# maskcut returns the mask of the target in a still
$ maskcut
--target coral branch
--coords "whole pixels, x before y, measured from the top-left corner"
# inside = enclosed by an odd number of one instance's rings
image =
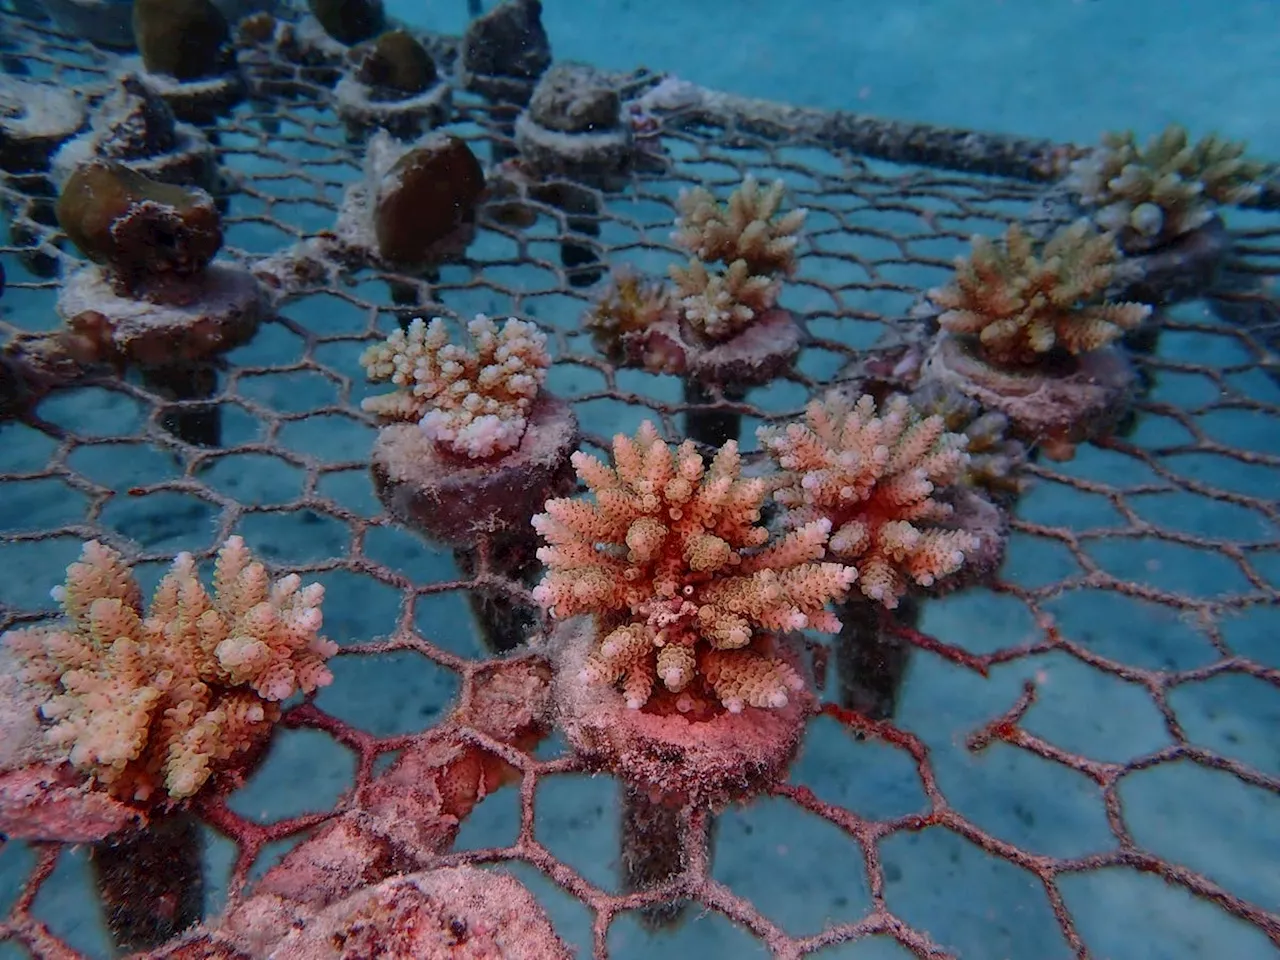
[[[943,328],[958,335],[978,337],[984,355],[998,364],[1033,364],[1054,350],[1076,355],[1099,349],[1142,322],[1151,313],[1149,305],[1105,302],[1102,297],[1112,278],[1118,255],[1111,236],[1097,233],[1083,220],[1055,233],[1037,257],[1030,239],[1015,222],[1010,226],[1001,245],[985,237],[974,237],[971,257],[956,260],[956,275],[950,285],[927,292],[929,300],[944,311],[938,319]]]
[[[370,380],[395,384],[394,393],[367,398],[362,408],[388,420],[417,420],[429,439],[457,455],[481,460],[515,449],[526,432],[529,411],[540,390],[551,362],[546,346],[546,337],[533,324],[509,318],[501,328],[480,314],[467,325],[475,351],[450,343],[444,320],[413,320],[407,330],[393,332],[385,343],[370,346],[360,358]]]
[[[323,589],[318,583],[303,587],[295,574],[270,582],[264,567],[253,559],[240,537],[231,537],[218,552],[212,599],[197,578],[193,556],[180,553],[157,589],[149,612],[144,616],[140,590],[123,556],[94,540],[86,544],[80,560],[68,568],[66,585],[54,591],[68,619],[63,624],[12,631],[3,637],[24,663],[26,681],[52,686],[40,712],[53,723],[46,735],[49,743],[69,755],[70,762],[121,799],[139,802],[177,801],[191,797],[216,773],[233,771],[264,743],[280,714],[279,701],[332,682],[325,661],[336,652],[337,645],[319,635]]]
[[[1247,202],[1260,195],[1265,166],[1242,159],[1246,145],[1209,136],[1191,144],[1186,129],[1173,124],[1140,148],[1132,131],[1105,134],[1101,145],[1072,164],[1066,184],[1079,198],[1081,205],[1094,211],[1094,219],[1104,229],[1115,233],[1125,251],[1144,251],[1160,246],[1207,224],[1215,214],[1215,205]]]
[[[688,440],[673,452],[647,421],[634,437],[615,436],[613,468],[584,453],[575,454],[572,464],[596,500],[553,499],[533,523],[547,543],[537,554],[549,569],[534,597],[557,618],[593,613],[601,626],[602,641],[583,672],[589,682],[621,683],[630,707],[645,705],[659,679],[672,692],[682,692],[697,678],[732,712],[747,706],[779,707],[802,680],[787,663],[755,653],[753,643],[768,633],[811,628],[830,631],[839,627],[823,605],[844,594],[856,575],[840,563],[819,563],[831,526],[821,518],[771,543],[759,515],[768,491],[763,479],[743,479],[736,442],[726,443],[708,466]]]
[[[776,305],[781,285],[776,278],[761,274],[752,274],[746,260],[734,260],[723,273],[710,273],[703,262],[693,258],[685,267],[672,266],[670,271],[686,321],[710,341],[723,341],[741,332],[767,311]]]
[[[968,460],[962,436],[945,432],[941,417],[921,418],[901,395],[891,398],[878,414],[873,397],[863,396],[855,403],[834,393],[824,401],[811,402],[803,422],[758,430],[759,442],[782,469],[773,497],[788,509],[785,522],[798,530],[808,530],[816,523],[828,524],[833,531],[826,551],[833,559],[856,566],[863,595],[894,609],[911,582],[925,587],[958,570],[980,541],[972,533],[940,526],[953,514],[951,506],[934,495],[960,480]]]
[[[677,204],[680,213],[672,239],[703,263],[718,262],[728,265],[742,259],[749,274],[793,274],[797,264],[796,250],[799,232],[808,212],[801,207],[781,217],[777,217],[784,195],[785,185],[780,179],[762,190],[754,177],[747,176],[725,205],[719,204],[707,189],[700,187],[680,192]]]

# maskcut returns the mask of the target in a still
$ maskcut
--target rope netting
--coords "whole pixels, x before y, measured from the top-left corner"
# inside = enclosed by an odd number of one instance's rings
[[[1275,644],[1280,587],[1280,306],[1280,219],[1262,210],[1229,210],[1235,245],[1214,291],[1163,310],[1153,347],[1134,356],[1145,387],[1125,428],[1061,463],[1029,462],[1004,564],[991,583],[925,602],[916,627],[890,627],[912,664],[890,717],[872,720],[828,691],[788,779],[740,809],[678,813],[676,867],[652,887],[628,890],[617,881],[622,785],[597,777],[554,734],[537,747],[512,746],[462,708],[497,666],[472,627],[467,596],[499,597],[537,616],[528,585],[506,578],[482,546],[471,568],[395,524],[374,498],[367,467],[374,431],[359,354],[411,316],[511,316],[536,322],[555,359],[547,388],[574,406],[587,448],[607,454],[609,437],[651,418],[674,440],[690,407],[678,378],[616,367],[599,354],[581,320],[600,275],[624,263],[656,275],[685,257],[670,238],[679,189],[703,184],[722,197],[747,175],[786,182],[789,203],[809,209],[799,269],[781,297],[804,328],[798,361],[775,381],[739,397],[711,391],[704,407],[743,416],[743,448],[754,455],[754,426],[792,418],[871,349],[909,340],[921,292],[946,282],[973,234],[995,235],[1031,214],[1044,189],[1017,142],[946,136],[913,152],[856,149],[862,141],[779,109],[769,123],[751,122],[747,103],[714,97],[648,135],[667,157],[611,193],[575,184],[587,203],[572,211],[528,197],[523,225],[484,209],[466,257],[424,278],[364,267],[304,278],[252,341],[227,353],[208,394],[181,399],[133,376],[78,375],[0,427],[0,631],[42,621],[54,612],[47,593],[89,538],[118,548],[152,583],[178,550],[205,560],[234,532],[273,567],[326,585],[325,632],[341,644],[333,686],[289,710],[264,767],[238,792],[197,804],[211,886],[207,917],[243,898],[283,851],[347,809],[400,752],[452,741],[504,759],[518,782],[474,809],[451,848],[418,869],[470,864],[508,869],[538,896],[563,938],[582,951],[624,956],[695,941],[746,955],[753,939],[776,954],[963,956],[1267,956],[1280,945],[1280,889],[1273,863],[1280,839],[1280,657]],[[301,69],[277,64],[215,129],[217,157],[227,182],[224,255],[250,264],[331,229],[346,187],[361,177],[362,147],[348,143],[329,88]],[[5,938],[41,958],[105,952],[84,852],[70,844],[8,842],[0,858]],[[52,224],[49,183],[41,173],[5,173],[0,195],[10,214],[0,345],[30,344],[56,327],[57,278],[79,262]],[[5,14],[3,61],[8,73],[87,92],[109,84],[117,59],[42,24]],[[510,155],[510,109],[456,89],[451,129],[481,157]],[[679,900],[693,903],[678,928],[652,934],[645,912]],[[217,443],[196,443],[173,426],[185,416],[217,419]],[[935,164],[927,168],[868,158],[868,152]],[[1046,164],[1073,151],[1039,145]]]

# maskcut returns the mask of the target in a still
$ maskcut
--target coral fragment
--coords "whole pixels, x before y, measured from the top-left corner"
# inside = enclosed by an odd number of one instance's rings
[[[573,465],[595,500],[553,499],[532,522],[547,544],[537,554],[548,570],[534,597],[558,619],[594,613],[601,628],[601,641],[582,672],[587,682],[620,683],[630,707],[645,706],[658,682],[677,693],[700,676],[727,709],[782,706],[803,681],[789,664],[756,653],[757,641],[769,634],[809,628],[828,631],[839,628],[824,604],[845,594],[856,573],[842,564],[816,562],[824,551],[831,524],[819,519],[772,542],[759,514],[769,491],[764,480],[743,478],[736,442],[727,442],[707,465],[689,440],[673,451],[646,420],[634,437],[615,436],[612,468],[587,453],[574,454]]]
[[[444,320],[437,318],[428,323],[415,318],[406,329],[393,332],[384,343],[369,346],[360,359],[371,381],[393,383],[397,390],[390,394],[365,399],[362,408],[386,420],[416,420],[430,439],[456,455],[481,460],[516,448],[527,429],[529,410],[537,397],[551,362],[544,335],[531,323],[509,318],[501,328],[481,314],[466,327],[475,347],[472,351],[451,343]]]
[[[54,591],[67,619],[58,625],[11,631],[4,639],[24,663],[26,681],[53,687],[40,712],[52,724],[45,737],[115,797],[138,802],[178,801],[194,796],[218,771],[233,770],[264,743],[280,713],[279,702],[298,692],[309,693],[333,680],[325,662],[338,650],[335,644],[321,636],[323,587],[316,583],[304,587],[296,574],[272,581],[239,537],[230,537],[218,552],[212,598],[198,579],[193,556],[180,553],[156,590],[149,610],[143,611],[141,591],[124,557],[95,540],[85,544],[80,560],[68,567],[66,585]]]
[[[1207,136],[1192,144],[1185,128],[1172,124],[1141,147],[1132,131],[1107,133],[1096,149],[1072,164],[1066,183],[1102,228],[1115,233],[1123,250],[1139,253],[1159,247],[1206,225],[1214,217],[1216,205],[1248,202],[1259,194],[1266,167],[1243,158],[1245,144]]]
[[[855,402],[836,393],[809,405],[803,422],[759,429],[760,444],[783,471],[775,483],[774,499],[787,508],[785,524],[802,531],[819,522],[830,526],[829,557],[857,567],[861,593],[889,608],[895,608],[910,585],[929,586],[958,570],[978,544],[974,534],[941,526],[953,512],[951,506],[936,495],[961,479],[968,461],[964,437],[946,432],[941,417],[919,417],[904,396],[894,396],[878,412],[874,399],[866,394]]]
[[[1084,220],[1058,231],[1037,255],[1031,240],[1015,222],[1009,226],[1002,244],[982,236],[974,238],[970,257],[957,259],[955,277],[949,286],[928,291],[928,299],[943,311],[938,322],[950,333],[978,338],[983,355],[994,362],[1010,365],[1031,365],[1053,351],[1076,355],[1100,349],[1141,323],[1152,310],[1145,304],[1105,302],[1104,293],[1113,276],[1118,254],[1110,235],[1096,233]]]

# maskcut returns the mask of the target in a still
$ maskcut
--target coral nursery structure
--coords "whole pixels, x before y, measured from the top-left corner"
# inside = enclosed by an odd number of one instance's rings
[[[616,271],[583,320],[606,355],[654,372],[679,373],[684,377],[686,401],[700,406],[720,397],[741,401],[750,387],[767,384],[786,371],[799,351],[800,333],[791,314],[777,303],[783,279],[797,270],[797,246],[806,211],[801,208],[779,216],[784,193],[782,180],[764,188],[749,174],[723,205],[704,187],[680,193],[674,240],[693,255],[685,265],[671,266],[672,289],[644,279],[626,266]],[[735,413],[694,408],[687,413],[687,431],[692,437],[713,446],[738,437],[741,418]]]
[[[568,461],[578,436],[578,424],[569,406],[542,390],[550,362],[545,336],[533,324],[511,318],[500,327],[482,314],[466,325],[474,350],[451,343],[444,320],[416,320],[361,355],[370,380],[394,383],[395,392],[365,399],[363,407],[385,421],[370,456],[376,491],[393,516],[432,539],[452,546],[462,569],[476,571],[480,551],[509,576],[527,579],[535,575],[531,518],[545,500],[569,482]],[[476,611],[490,646],[505,650],[520,643],[529,624],[504,600],[481,602]]]
[[[409,26],[380,2],[209,0],[158,5],[46,0],[58,20],[31,19],[33,0],[12,0],[1,14],[0,199],[10,225],[0,256],[0,951],[44,960],[688,956],[1141,957],[1271,957],[1280,941],[1274,868],[1275,613],[1280,607],[1276,361],[1280,188],[1225,141],[1117,142],[1107,151],[745,99],[648,71],[620,74],[556,59],[536,0],[479,3],[463,36],[433,33],[435,5]],[[100,50],[85,39],[112,14],[125,49],[138,11],[144,50]],[[1158,244],[1137,187],[1164,197],[1229,186],[1162,210]],[[394,119],[422,94],[438,98],[420,127]],[[1201,248],[1214,250],[1213,270],[1184,270]]]

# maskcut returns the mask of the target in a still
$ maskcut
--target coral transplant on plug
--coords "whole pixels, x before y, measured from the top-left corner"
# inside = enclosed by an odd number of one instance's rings
[[[797,265],[798,234],[808,212],[802,208],[778,216],[785,190],[781,180],[764,189],[749,175],[722,206],[707,189],[699,187],[681,194],[676,204],[680,213],[672,239],[693,255],[685,267],[673,266],[670,271],[685,322],[704,341],[724,344],[765,321],[776,308],[782,278],[793,274]],[[708,264],[721,264],[724,269],[710,270]],[[788,327],[795,324],[787,314]],[[729,382],[728,377],[713,378]]]
[[[943,527],[954,508],[936,495],[959,481],[968,463],[964,437],[946,432],[941,417],[920,417],[904,396],[892,397],[879,412],[872,397],[865,395],[855,402],[837,393],[809,404],[803,422],[759,429],[759,442],[781,469],[773,497],[786,508],[784,524],[803,530],[819,524],[832,531],[826,547],[828,557],[856,568],[861,593],[889,608],[896,607],[910,585],[928,586],[953,573],[982,545],[980,536],[964,530]]]
[[[678,705],[693,710],[704,688],[733,713],[747,706],[782,707],[804,681],[789,663],[761,652],[766,635],[810,628],[833,633],[839,624],[823,605],[846,592],[856,573],[842,564],[820,562],[832,525],[819,517],[774,540],[759,518],[769,490],[763,478],[744,478],[736,442],[725,443],[708,466],[689,440],[672,451],[647,420],[634,437],[615,436],[613,468],[581,451],[573,456],[573,466],[595,500],[553,499],[532,522],[548,544],[537,552],[548,571],[534,597],[557,618],[593,614],[602,639],[583,669],[583,680],[602,683],[621,681],[627,705],[635,710],[647,704],[658,681],[671,693],[690,692]]]
[[[1245,203],[1257,197],[1266,166],[1244,159],[1246,145],[1209,136],[1191,144],[1186,129],[1173,124],[1140,147],[1132,131],[1107,133],[1100,146],[1072,164],[1066,184],[1100,227],[1114,233],[1126,254],[1150,251],[1207,226],[1216,216],[1217,205]]]
[[[481,459],[507,452],[518,445],[528,425],[528,416],[551,362],[544,335],[532,323],[508,319],[501,328],[482,314],[466,325],[475,351],[450,343],[448,329],[443,319],[413,320],[406,330],[393,332],[384,343],[370,346],[360,359],[371,381],[392,383],[397,389],[393,393],[365,399],[362,408],[387,420],[416,420],[428,438],[459,456]]]
[[[1056,349],[1074,355],[1103,348],[1150,316],[1151,308],[1145,304],[1109,302],[1103,298],[1118,258],[1112,236],[1095,232],[1084,220],[1057,232],[1037,255],[1032,241],[1015,222],[1008,228],[1002,245],[982,236],[974,239],[971,256],[957,260],[955,278],[949,286],[928,291],[929,300],[944,310],[938,320],[944,330],[961,336],[978,338],[982,355],[1000,365],[1031,365]]]
[[[530,521],[547,499],[573,487],[569,459],[578,442],[578,425],[571,406],[541,390],[551,361],[544,334],[532,323],[509,318],[501,327],[481,314],[467,325],[473,349],[451,343],[444,319],[416,320],[365,352],[361,360],[371,380],[394,384],[395,392],[366,399],[362,407],[383,420],[369,462],[377,494],[391,516],[432,541],[453,546],[460,570],[476,572],[481,548],[492,566],[516,581],[536,577],[535,541]],[[470,595],[483,641],[493,651],[509,650],[524,641],[532,612],[506,598]]]
[[[927,293],[942,330],[931,345],[921,376],[974,399],[986,410],[1006,416],[1014,434],[1060,460],[1071,457],[1076,443],[1102,435],[1124,417],[1133,383],[1133,373],[1125,353],[1110,346],[1124,334],[1136,330],[1153,312],[1147,304],[1108,301],[1106,294],[1120,258],[1111,235],[1098,233],[1084,220],[1058,230],[1038,253],[1032,239],[1015,223],[1009,227],[1001,244],[984,237],[975,238],[971,257],[958,259],[952,283]]]
[[[684,373],[699,381],[724,385],[765,383],[791,363],[800,345],[792,315],[777,306],[782,279],[794,273],[797,265],[796,248],[807,211],[801,208],[779,216],[785,188],[780,180],[764,188],[749,176],[723,205],[704,187],[681,192],[674,241],[693,255],[687,264],[670,269],[674,288],[642,278],[626,267],[618,270],[583,320],[604,353],[657,372]]]
[[[320,635],[323,588],[290,575],[273,582],[239,537],[230,537],[217,554],[212,598],[198,579],[193,556],[179,553],[145,612],[139,587],[124,557],[95,540],[86,544],[80,560],[69,567],[65,586],[54,592],[67,619],[59,624],[6,632],[3,639],[24,664],[24,679],[48,692],[40,712],[49,723],[46,754],[67,756],[73,766],[116,797],[130,803],[151,805],[190,799],[218,773],[237,778],[253,760],[280,716],[280,702],[299,692],[308,693],[332,681],[325,663],[338,646]]]

